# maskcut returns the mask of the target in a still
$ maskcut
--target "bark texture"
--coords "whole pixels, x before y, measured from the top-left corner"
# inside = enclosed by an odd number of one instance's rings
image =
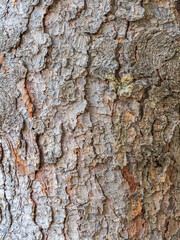
[[[0,0],[0,239],[11,240],[123,240],[127,239],[160,240],[180,240],[180,67],[180,37],[178,1],[171,0],[30,0]]]

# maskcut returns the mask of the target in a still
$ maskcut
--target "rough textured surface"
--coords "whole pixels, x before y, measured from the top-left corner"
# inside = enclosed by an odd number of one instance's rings
[[[126,240],[176,240],[180,239],[180,109],[180,24],[179,6],[175,0],[85,0],[1,0],[0,5],[0,239],[11,240],[79,240]]]

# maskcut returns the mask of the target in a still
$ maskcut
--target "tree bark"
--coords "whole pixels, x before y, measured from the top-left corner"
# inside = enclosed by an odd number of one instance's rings
[[[123,240],[127,239],[138,240],[180,240],[180,101],[180,43],[179,12],[178,1],[172,0],[59,0],[1,0],[0,5],[0,239],[11,240],[46,240]]]

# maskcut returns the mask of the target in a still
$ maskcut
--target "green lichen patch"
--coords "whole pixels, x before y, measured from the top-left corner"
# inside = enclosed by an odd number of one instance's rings
[[[121,79],[121,82],[122,86],[125,86],[123,87],[127,86],[133,82],[133,78],[131,74],[124,74]]]
[[[121,79],[121,87],[118,92],[119,96],[124,96],[129,97],[131,94],[133,90],[133,86],[132,81],[133,83],[133,78],[131,74],[124,74]]]
[[[106,79],[110,82],[110,87],[114,90],[116,91],[119,87],[120,89],[120,83],[117,79],[113,73],[108,73],[110,74],[107,74],[103,77]]]

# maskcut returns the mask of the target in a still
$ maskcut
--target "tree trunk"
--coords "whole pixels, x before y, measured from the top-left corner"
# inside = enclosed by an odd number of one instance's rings
[[[180,111],[180,62],[179,13],[177,1],[172,0],[31,0],[1,0],[0,5],[0,208],[0,239],[11,240],[46,240],[123,240],[127,239],[138,240],[180,240],[180,127],[179,123]]]

